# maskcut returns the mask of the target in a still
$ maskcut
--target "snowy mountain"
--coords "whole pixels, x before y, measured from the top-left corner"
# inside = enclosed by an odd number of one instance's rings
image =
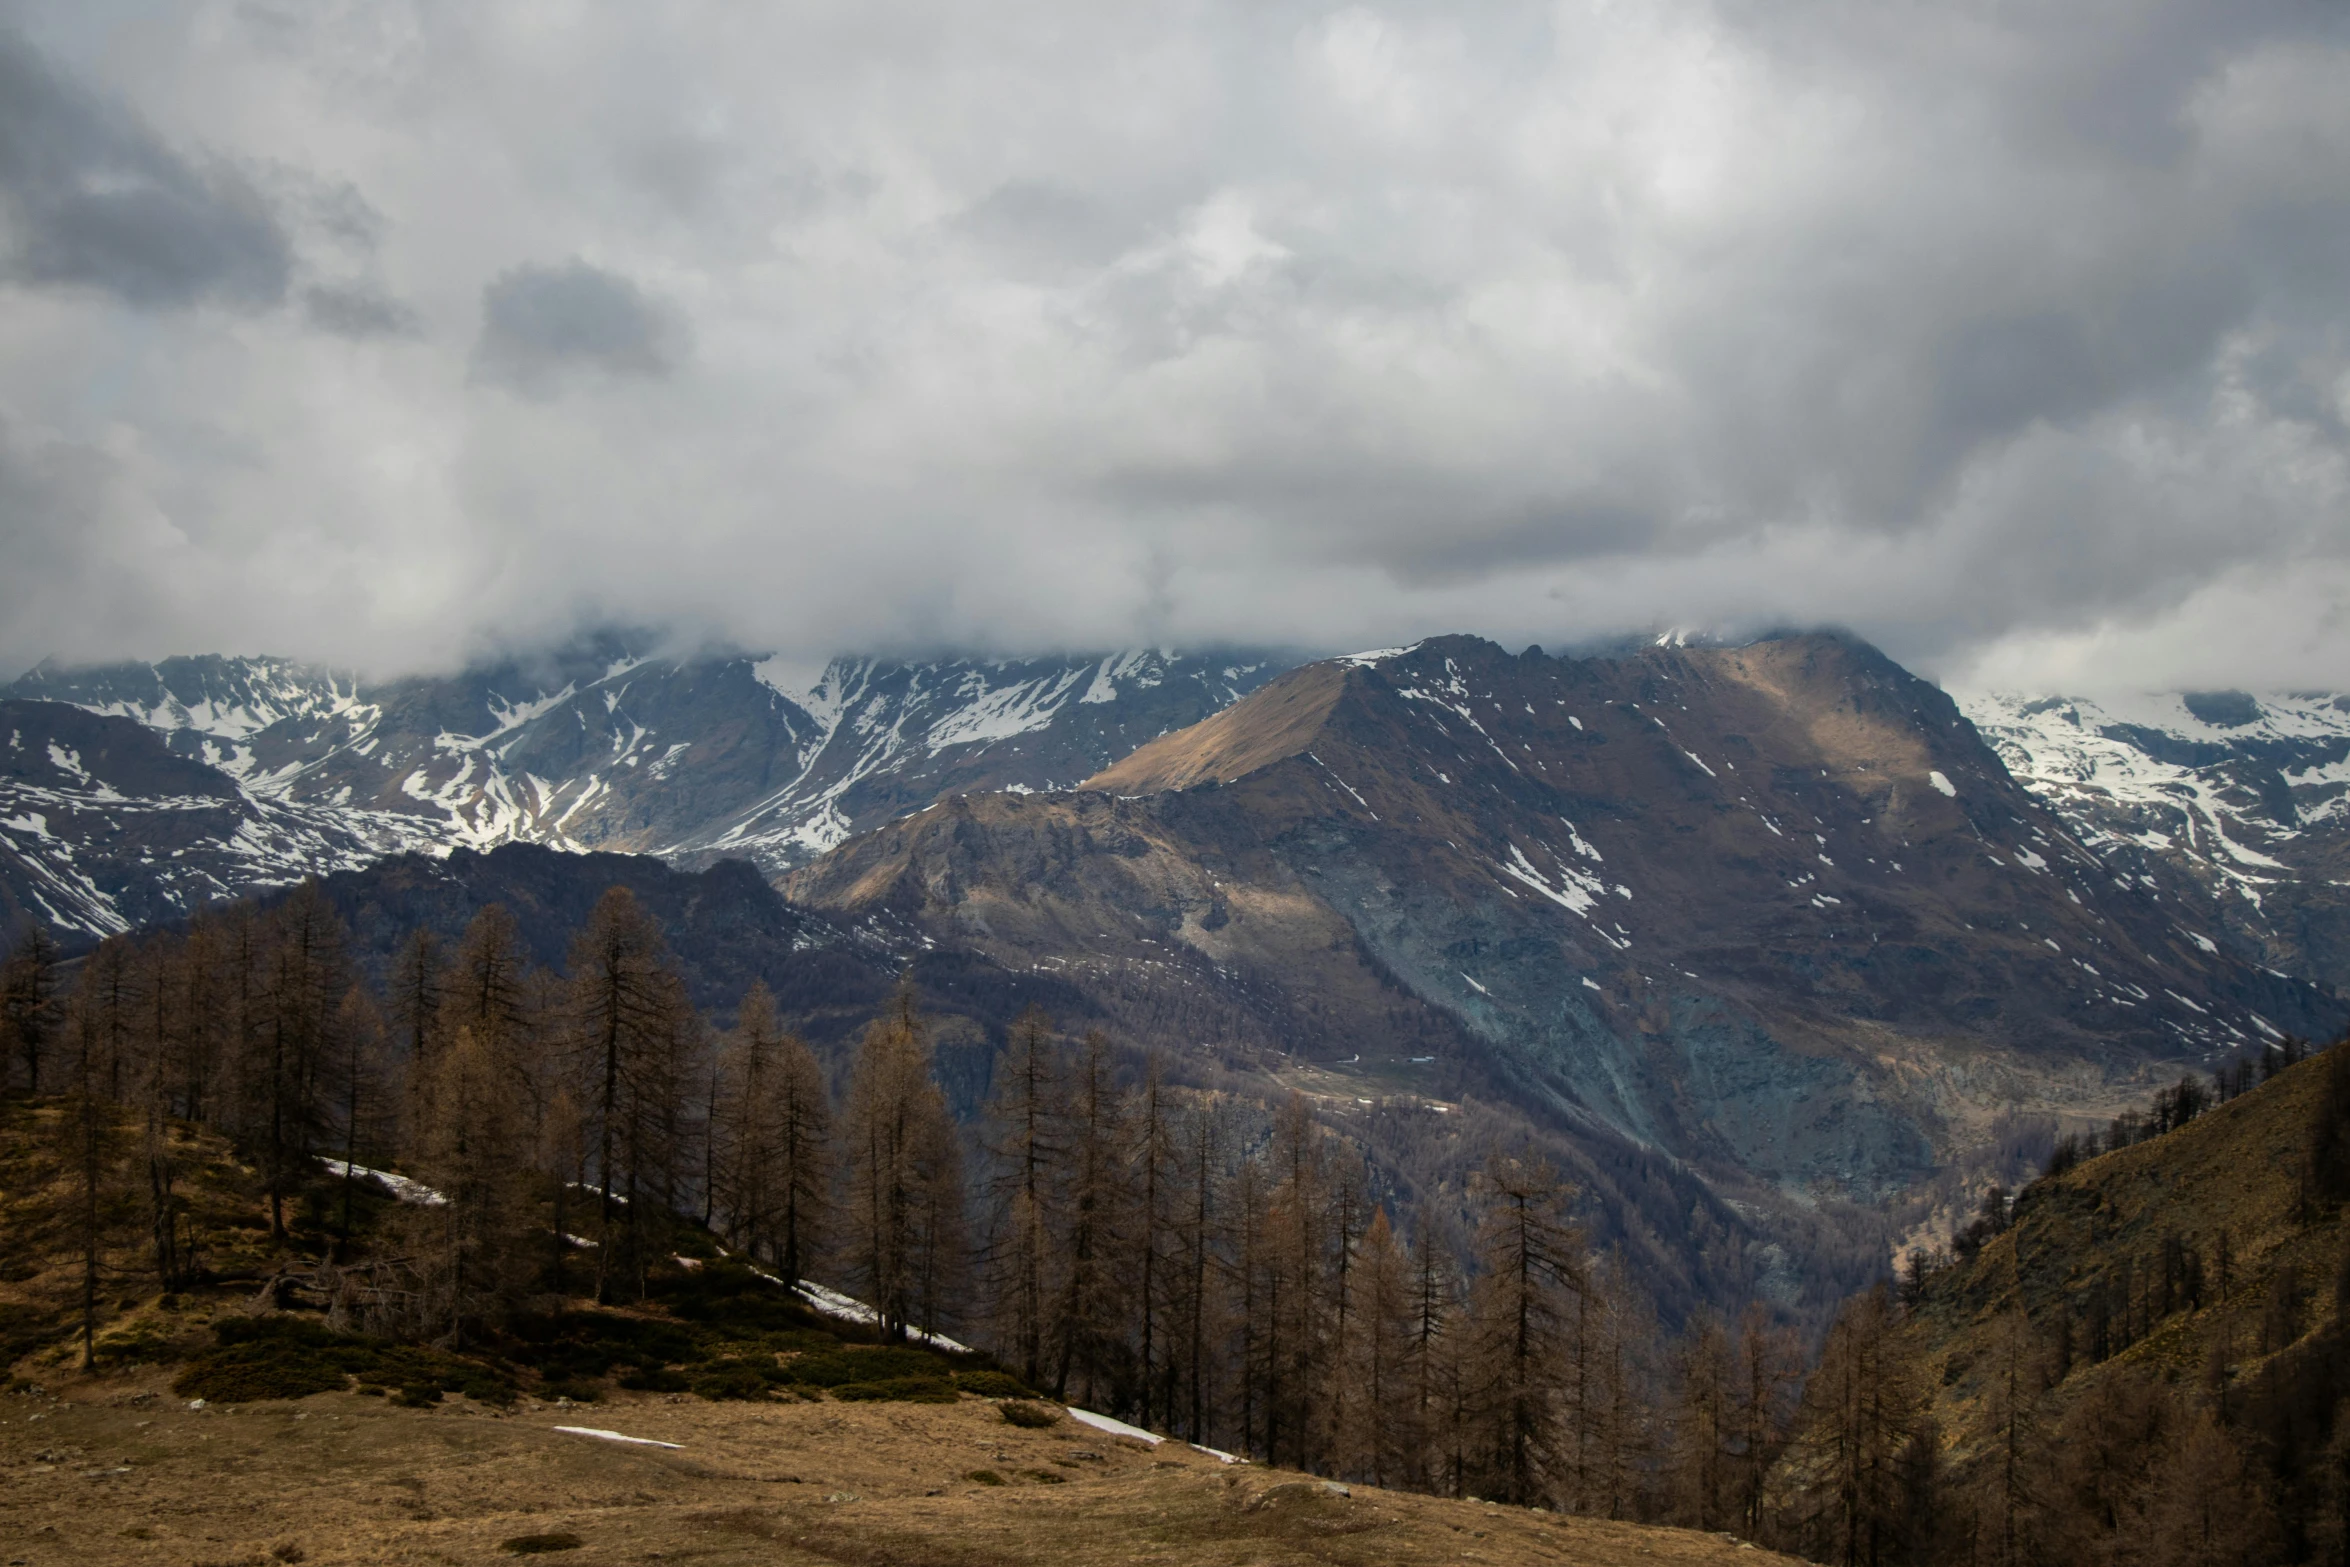
[[[2178,693],[2099,701],[1978,691],[1960,696],[1961,706],[2017,777],[2060,814],[2113,880],[2171,900],[2175,912],[2206,939],[2287,972],[2350,988],[2350,735],[2350,697],[2326,693]]]
[[[81,840],[114,818],[31,796],[0,820],[0,856],[19,903],[66,929],[94,934],[119,927],[131,906],[157,912],[405,849],[483,848],[510,841],[655,854],[689,866],[738,856],[776,875],[858,832],[957,791],[1064,788],[1162,733],[1193,723],[1253,690],[1290,662],[1265,655],[1198,655],[1161,651],[1010,661],[837,659],[809,669],[747,656],[656,657],[614,635],[536,659],[489,663],[448,676],[375,683],[282,660],[209,656],[83,669],[40,666],[5,692],[22,707],[54,704],[137,724],[177,759],[212,775],[201,797],[234,802],[243,827],[164,865]],[[116,788],[116,812],[164,808],[135,789]],[[114,869],[83,886],[66,867],[94,856]],[[20,786],[71,794],[71,778],[47,775]],[[37,894],[37,880],[78,890]]]
[[[285,801],[251,791],[215,767],[168,750],[155,732],[131,720],[50,702],[0,700],[0,928],[34,917],[61,933],[103,935],[179,914],[212,900],[310,875],[359,867],[424,839],[415,818]]]

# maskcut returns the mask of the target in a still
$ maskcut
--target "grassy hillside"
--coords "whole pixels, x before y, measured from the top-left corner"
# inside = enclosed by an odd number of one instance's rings
[[[10,1558],[38,1564],[255,1564],[493,1563],[543,1555],[556,1562],[971,1567],[1040,1563],[1300,1564],[1577,1563],[1598,1567],[1781,1563],[1789,1560],[1713,1536],[1346,1486],[1217,1458],[1171,1441],[1152,1447],[1061,1420],[1039,1431],[1014,1428],[978,1398],[948,1406],[821,1403],[755,1405],[636,1394],[586,1411],[525,1399],[506,1411],[455,1398],[432,1410],[403,1409],[344,1392],[267,1405],[187,1407],[151,1376],[77,1384],[62,1399],[23,1393],[0,1399],[0,1532]],[[676,1444],[654,1448],[562,1432],[566,1424]]]
[[[2343,1204],[2350,1195],[2350,1048],[2338,1046],[2155,1138],[2101,1154],[2019,1193],[2010,1221],[1971,1257],[1910,1284],[1911,1304],[1891,1360],[1922,1441],[1939,1452],[1934,1485],[1916,1496],[1945,1546],[1935,1560],[2196,1563],[2237,1567],[2350,1560],[2350,1327]]]
[[[368,1335],[337,1309],[338,1268],[357,1269],[403,1238],[401,1206],[370,1182],[347,1183],[320,1169],[290,1203],[287,1244],[272,1247],[260,1175],[219,1135],[176,1123],[169,1129],[184,1243],[196,1260],[197,1280],[178,1292],[158,1292],[144,1258],[143,1207],[134,1193],[113,1186],[100,1193],[102,1240],[93,1350],[99,1372],[165,1368],[179,1395],[242,1402],[356,1389],[422,1406],[456,1393],[492,1405],[534,1396],[592,1401],[631,1390],[738,1400],[757,1397],[950,1402],[962,1391],[1023,1392],[984,1357],[878,1344],[869,1328],[822,1314],[722,1253],[707,1233],[681,1224],[649,1276],[649,1297],[621,1309],[548,1294],[496,1332],[476,1334],[456,1348],[427,1348]],[[84,1269],[59,1101],[0,1103],[0,1365],[22,1382],[54,1382],[81,1370]],[[573,1286],[585,1287],[590,1269],[575,1262]]]
[[[1998,1360],[1998,1341],[2019,1312],[2030,1325],[2034,1354],[2066,1403],[2117,1377],[2152,1373],[2174,1383],[2211,1382],[2214,1393],[2256,1377],[2265,1363],[2336,1322],[2339,1310],[2334,1284],[2345,1242],[2341,1207],[2310,1188],[2312,1136],[2336,1063],[2327,1055],[2312,1058],[2159,1138],[2089,1159],[2064,1174],[2036,1182],[2019,1195],[2010,1227],[1987,1241],[1978,1256],[1935,1277],[1912,1312],[1945,1428],[1971,1432]],[[2103,1356],[2096,1341],[2100,1318],[2106,1323]]]
[[[487,1563],[543,1554],[569,1562],[949,1564],[1076,1563],[1685,1563],[1784,1561],[1717,1536],[1355,1487],[1090,1428],[976,1356],[876,1343],[857,1325],[820,1317],[683,1227],[646,1300],[620,1309],[549,1300],[496,1333],[450,1347],[400,1343],[351,1332],[331,1310],[332,1254],[355,1258],[400,1233],[400,1206],[362,1186],[343,1241],[343,1183],[321,1173],[291,1204],[289,1244],[271,1249],[261,1179],[221,1138],[176,1126],[171,1143],[203,1281],[166,1296],[143,1284],[136,1194],[107,1192],[95,1372],[80,1370],[81,1255],[58,1102],[0,1105],[0,1309],[14,1371],[0,1405],[0,1559],[23,1565]]]

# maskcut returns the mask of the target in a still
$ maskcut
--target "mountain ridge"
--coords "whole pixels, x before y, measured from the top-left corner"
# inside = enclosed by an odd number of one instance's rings
[[[784,878],[793,899],[841,915],[882,910],[1016,966],[1052,965],[1116,992],[1104,1004],[1134,1020],[1211,1014],[1231,1033],[1281,1035],[1301,1054],[1392,1038],[1387,1068],[1449,1032],[1494,1058],[1527,1101],[1708,1166],[1857,1191],[1906,1188],[1980,1136],[1999,1110],[2119,1101],[2185,1058],[2332,1025],[2340,1001],[2202,946],[2152,901],[2097,884],[2102,867],[2007,771],[1948,697],[1859,643],[1811,635],[1728,649],[1657,648],[1629,661],[1568,661],[1457,637],[1296,670],[1195,729],[1160,739],[1069,795],[953,798],[867,835]],[[1263,1000],[1287,974],[1295,1003],[1276,1028]]]
[[[744,655],[653,659],[614,636],[546,655],[377,685],[284,660],[202,657],[70,671],[46,663],[8,687],[8,697],[142,724],[173,755],[222,775],[213,792],[241,794],[245,818],[291,821],[350,852],[289,854],[275,868],[239,851],[231,828],[207,845],[172,844],[207,865],[209,880],[160,876],[114,893],[83,885],[73,841],[11,825],[26,818],[0,812],[0,863],[14,865],[15,902],[71,934],[94,936],[125,926],[124,898],[140,920],[188,908],[180,884],[224,897],[384,854],[535,841],[570,849],[649,853],[690,866],[747,858],[772,876],[856,832],[957,789],[1025,789],[1073,783],[1161,732],[1190,724],[1253,688],[1281,665],[1278,656],[1150,651],[1037,660],[953,660],[932,664],[840,657],[812,673]],[[83,845],[113,875],[141,861]],[[45,897],[37,888],[63,881],[81,888],[74,898]]]

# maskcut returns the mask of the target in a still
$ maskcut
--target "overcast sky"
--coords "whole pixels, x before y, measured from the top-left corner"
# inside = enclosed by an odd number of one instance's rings
[[[1555,646],[1616,629],[1843,623],[1939,677],[2092,690],[2128,684],[2350,685],[2350,6],[2201,0],[1487,4],[1330,8],[1282,3],[572,4],[559,0],[0,1],[0,661],[269,650],[392,671],[616,621],[797,654],[949,646],[1008,651],[1217,640],[1342,648],[1458,629]]]

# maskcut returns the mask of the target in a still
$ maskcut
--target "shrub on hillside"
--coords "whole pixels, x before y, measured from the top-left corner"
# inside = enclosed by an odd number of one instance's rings
[[[194,1359],[173,1385],[179,1395],[230,1403],[304,1397],[317,1392],[342,1390],[354,1377],[369,1387],[398,1387],[400,1403],[434,1403],[445,1393],[461,1393],[481,1403],[508,1404],[515,1396],[511,1382],[490,1366],[441,1351],[334,1332],[310,1320],[279,1315],[228,1319],[213,1325],[220,1346]]]
[[[768,1397],[773,1379],[762,1368],[738,1362],[726,1362],[691,1379],[691,1391],[701,1398],[712,1400],[762,1400]]]
[[[999,1408],[1003,1420],[1018,1427],[1029,1429],[1045,1429],[1057,1424],[1062,1415],[1058,1409],[1046,1403],[1021,1400],[1003,1402]]]
[[[915,1377],[898,1377],[879,1381],[846,1383],[831,1388],[832,1397],[844,1401],[884,1401],[926,1403],[954,1403],[960,1396],[952,1383],[935,1378]]]
[[[911,1346],[844,1346],[829,1350],[797,1354],[783,1369],[783,1379],[790,1384],[834,1389],[849,1383],[880,1382],[911,1378],[944,1383],[952,1375],[946,1362],[932,1352]]]
[[[665,1392],[684,1392],[690,1390],[692,1383],[684,1374],[664,1368],[640,1368],[620,1377],[620,1386],[631,1391]]]
[[[199,1357],[173,1382],[174,1392],[185,1398],[201,1398],[214,1403],[238,1403],[301,1398],[315,1393],[342,1390],[351,1379],[344,1368],[319,1350],[294,1343],[276,1344],[264,1340],[226,1346]]]
[[[1035,1396],[1033,1390],[1008,1372],[992,1369],[975,1369],[954,1372],[955,1385],[965,1392],[987,1398],[1030,1398]]]
[[[585,1542],[578,1534],[567,1531],[556,1531],[517,1536],[501,1541],[498,1548],[503,1552],[518,1555],[539,1554],[567,1551],[581,1548]]]

